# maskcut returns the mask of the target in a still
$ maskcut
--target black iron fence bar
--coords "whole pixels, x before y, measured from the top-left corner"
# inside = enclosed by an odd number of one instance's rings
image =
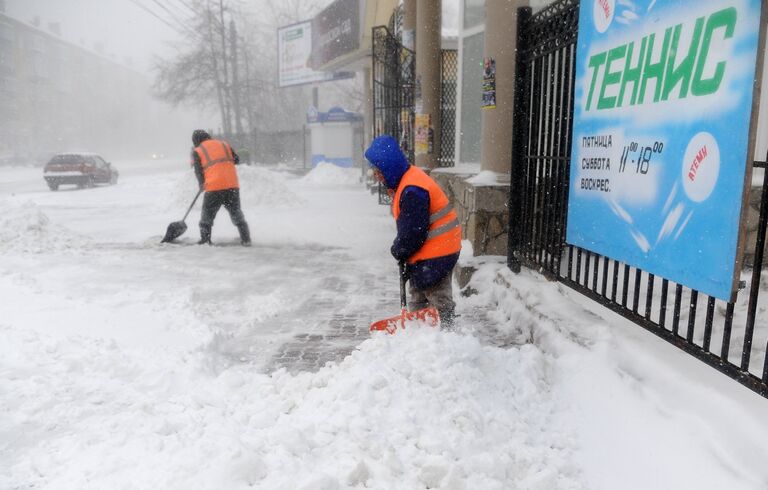
[[[640,269],[635,268],[634,273],[635,271],[635,279],[633,293],[633,310],[636,314],[638,312],[641,284],[641,280],[642,278]]]
[[[648,278],[648,282],[646,298],[645,311],[645,317],[648,321],[651,319],[651,315],[653,300],[654,283],[655,277],[653,274],[649,274]]]
[[[682,298],[682,285],[678,284],[677,283],[675,291],[674,309],[673,316],[673,332],[675,336],[679,336],[679,329],[680,317]]]
[[[768,385],[768,355],[767,353],[764,360],[763,373],[762,380],[763,384]],[[768,341],[766,347],[766,352],[768,352]]]
[[[621,305],[626,307],[627,303],[628,296],[629,282],[630,267],[627,263],[624,266],[623,280],[622,295]]]
[[[535,144],[538,153],[542,153],[542,146],[545,105],[544,87],[547,81],[546,72],[546,61],[543,57],[538,60],[537,76],[533,88],[533,96],[535,100],[533,115],[536,125],[535,131],[532,135],[532,144]],[[541,167],[542,161],[539,159],[534,160],[531,175],[534,191],[531,206],[531,212],[533,220],[533,225],[530,245],[529,256],[535,263],[540,263],[537,259],[537,253],[540,247],[540,242],[539,237],[541,233],[541,209],[543,198],[540,187],[541,175]]]
[[[544,216],[545,220],[544,229],[544,243],[542,249],[544,268],[551,271],[550,263],[553,254],[552,245],[556,217],[554,216],[556,191],[555,186],[555,180],[557,162],[548,162],[545,168],[544,187],[545,191]],[[557,105],[558,51],[548,55],[548,76],[550,80],[547,97],[549,105],[547,113],[546,135],[547,153],[555,154],[556,127],[557,119],[556,114],[558,103]]]
[[[509,192],[509,214],[508,261],[509,268],[516,273],[521,271],[520,259],[518,255],[522,245],[522,235],[525,224],[523,209],[523,204],[528,188],[523,185],[524,167],[528,162],[523,156],[527,147],[525,143],[526,135],[525,126],[521,123],[527,120],[528,106],[525,101],[528,93],[528,76],[527,63],[523,62],[521,55],[516,64],[514,107],[514,118],[516,122],[513,126],[512,144],[512,167],[510,189],[520,189],[521,192]],[[518,14],[517,47],[525,46],[524,38],[525,28],[532,14],[532,10],[528,8],[520,8]]]
[[[711,296],[708,297],[706,316],[705,321],[704,338],[702,348],[709,353],[710,349],[711,339],[713,323],[715,304],[715,298]]]
[[[550,243],[552,231],[552,206],[553,202],[552,195],[552,182],[554,170],[552,162],[542,161],[543,167],[543,180],[542,227],[542,245],[539,250],[542,260],[540,261],[546,268],[549,261],[548,253],[550,249]],[[546,95],[547,107],[544,119],[544,143],[545,153],[554,154],[553,146],[554,142],[554,129],[555,119],[554,112],[556,108],[555,97],[556,87],[557,65],[556,52],[546,55],[548,82],[546,88]]]
[[[661,328],[665,328],[666,318],[667,303],[668,289],[669,281],[666,279],[662,279],[662,286],[660,304],[659,321],[659,325]]]
[[[582,250],[581,248],[577,248],[576,259],[576,271],[575,282],[580,283],[581,272],[582,254]]]
[[[568,278],[559,278],[562,283],[595,301],[612,311],[630,320],[674,345],[689,354],[739,382],[764,397],[768,397],[768,386],[763,379],[742,370],[737,366],[728,362],[724,362],[721,358],[714,354],[701,349],[698,345],[688,342],[674,333],[662,328],[655,323],[632,311],[623,306],[602,297],[598,294],[576,283]],[[762,377],[765,378],[765,371]]]
[[[698,299],[698,290],[691,290],[689,305],[689,312],[688,325],[686,335],[686,339],[689,343],[693,343],[693,337],[695,326],[696,314]]]
[[[729,302],[727,306],[724,325],[721,353],[721,357],[724,362],[728,362],[732,325],[735,306],[733,302]],[[768,359],[768,355],[766,355],[766,359]]]
[[[592,287],[593,291],[597,292],[598,286],[598,277],[600,261],[600,256],[596,254],[595,255],[594,260],[593,277],[592,279],[593,285]]]
[[[527,191],[524,207],[525,213],[524,218],[525,226],[523,238],[523,257],[531,261],[531,254],[534,229],[535,209],[535,172],[536,160],[526,160],[525,165],[525,174],[526,178],[525,187]],[[538,122],[537,113],[537,100],[536,84],[538,83],[539,75],[536,61],[531,65],[530,76],[527,89],[530,91],[528,112],[530,113],[530,122],[525,137],[525,143],[527,148],[531,148],[533,145],[535,134],[534,128]]]
[[[556,272],[555,266],[557,251],[557,244],[559,240],[559,228],[557,224],[559,220],[559,199],[558,186],[560,182],[561,162],[553,159],[550,163],[552,168],[549,184],[550,195],[548,201],[550,207],[549,214],[547,248],[548,257],[547,267],[552,273]],[[563,94],[562,74],[563,70],[563,58],[562,49],[554,53],[554,70],[552,87],[553,91],[552,132],[550,154],[561,155],[562,116]]]
[[[757,303],[760,285],[760,278],[762,268],[768,218],[765,213],[768,213],[768,170],[764,170],[759,218],[751,285],[747,313],[744,343],[742,353],[741,368],[745,371],[749,369],[750,358],[751,354]],[[765,167],[765,162],[759,162],[764,169]],[[765,356],[768,358],[768,349]]]

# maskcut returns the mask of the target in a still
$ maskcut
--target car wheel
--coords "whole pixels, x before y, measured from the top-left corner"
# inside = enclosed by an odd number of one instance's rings
[[[53,191],[57,191],[59,187],[59,185],[54,183],[48,183],[48,187]]]

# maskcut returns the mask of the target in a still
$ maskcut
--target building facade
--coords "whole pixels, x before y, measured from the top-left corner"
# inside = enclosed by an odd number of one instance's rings
[[[115,156],[139,156],[138,141],[145,148],[154,148],[159,153],[167,142],[162,140],[163,128],[171,123],[168,109],[151,97],[151,83],[140,73],[103,56],[62,40],[57,35],[0,14],[0,157],[5,161],[24,163],[39,162],[51,153],[75,150],[97,151]]]

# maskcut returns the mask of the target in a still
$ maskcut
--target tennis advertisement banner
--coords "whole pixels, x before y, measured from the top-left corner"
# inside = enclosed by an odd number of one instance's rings
[[[739,279],[736,270],[739,226],[746,179],[751,175],[750,133],[755,83],[761,13],[761,0],[582,0],[580,7],[571,167],[566,241],[724,300],[730,300]]]

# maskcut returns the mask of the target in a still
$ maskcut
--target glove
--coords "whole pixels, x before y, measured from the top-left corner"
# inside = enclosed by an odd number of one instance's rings
[[[397,246],[397,242],[396,242],[391,246],[390,251],[391,255],[399,262],[403,262],[409,257],[403,256],[402,257],[402,252]]]

